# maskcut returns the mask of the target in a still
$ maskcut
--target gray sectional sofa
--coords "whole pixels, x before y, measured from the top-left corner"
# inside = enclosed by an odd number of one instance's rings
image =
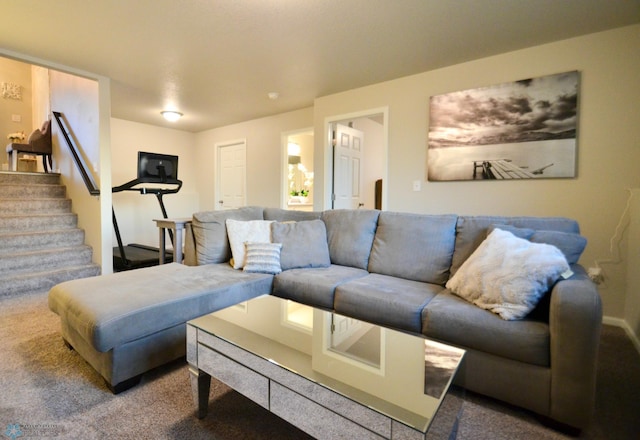
[[[456,380],[465,388],[522,407],[569,426],[583,429],[589,422],[594,406],[596,365],[602,313],[598,291],[577,261],[584,246],[576,221],[560,218],[425,215],[371,210],[335,210],[320,212],[287,211],[275,208],[249,207],[232,210],[195,213],[185,235],[185,266],[176,263],[63,283],[50,289],[49,307],[61,317],[63,339],[97,369],[115,393],[135,384],[144,372],[185,354],[185,321],[262,294],[271,294],[456,345],[467,350],[464,366]],[[555,282],[523,319],[507,320],[453,293],[446,285],[487,239],[488,233],[496,227],[531,241],[550,242],[560,248],[573,272]],[[281,243],[281,272],[274,275],[235,269],[228,262],[233,257],[226,226],[227,219],[241,221],[271,220],[271,241]]]

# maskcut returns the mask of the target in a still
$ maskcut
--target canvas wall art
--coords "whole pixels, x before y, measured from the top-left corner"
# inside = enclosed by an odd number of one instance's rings
[[[576,175],[579,72],[573,71],[486,87],[432,96],[430,100],[427,165],[428,181],[495,180],[554,178],[572,178]]]

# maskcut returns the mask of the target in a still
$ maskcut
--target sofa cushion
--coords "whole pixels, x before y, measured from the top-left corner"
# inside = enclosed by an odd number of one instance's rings
[[[380,212],[379,219],[368,267],[369,272],[399,277],[406,279],[444,285],[448,278],[452,255],[454,250],[456,215],[427,215],[389,212]]]
[[[459,296],[480,307],[493,312],[506,320],[521,319],[533,310],[542,297],[561,276],[565,272],[569,271],[569,265],[561,251],[553,245],[532,243],[527,240],[516,237],[512,233],[496,228],[463,264],[447,283],[446,287]]]
[[[346,266],[333,265],[323,268],[316,268],[296,269],[284,271],[275,277],[273,287],[273,294],[285,298],[308,305],[329,309],[333,309],[334,305],[334,294],[337,286],[348,281],[369,275],[365,270]]]
[[[443,341],[455,345],[493,354],[505,358],[546,367],[550,366],[550,331],[547,323],[527,318],[516,321],[507,321],[490,312],[477,307],[447,290],[444,290],[428,303],[422,313],[422,333],[427,337]]]
[[[281,260],[280,260],[282,271],[297,268],[327,267],[331,264],[329,254],[325,224],[320,220],[308,220],[310,221],[290,222],[275,222],[271,224],[271,230],[272,242],[277,243],[282,243]]]
[[[369,274],[369,275],[344,283],[336,287],[335,293],[334,308],[337,313],[385,326],[420,333],[422,328],[422,310],[429,301],[434,298],[437,293],[443,290],[442,286],[433,284],[409,280],[378,274]]]
[[[212,264],[201,266],[186,266],[174,263],[65,282],[54,286],[49,292],[49,307],[81,335],[97,351],[106,352],[115,347],[174,326],[203,315],[257,296],[270,293],[273,282],[273,275],[236,271],[227,262],[220,264]]]
[[[245,242],[246,250],[246,258],[243,270],[247,272],[277,274],[281,272],[280,257],[282,245],[281,243],[269,243],[259,242],[261,243]]]
[[[242,207],[240,208],[231,210],[209,211],[201,212],[193,214],[192,227],[196,248],[196,257],[198,265],[217,263],[228,262],[232,256],[227,234],[226,223],[226,219],[232,219],[245,221],[252,220],[263,220],[263,208],[259,207]]]
[[[264,219],[282,222],[287,221],[300,221],[309,220],[320,219],[322,213],[317,211],[303,211],[287,210],[280,208],[275,208],[265,207],[264,210]]]
[[[570,233],[579,234],[579,227],[577,222],[571,219],[558,217],[516,217],[494,216],[460,216],[457,220],[455,249],[452,260],[451,269],[451,275],[452,277],[463,263],[475,250],[486,237],[488,228],[492,225],[511,225],[520,228],[527,228],[538,230],[558,231]]]
[[[226,219],[226,225],[228,237],[232,255],[230,262],[231,266],[235,269],[242,269],[245,262],[245,242],[264,243],[271,243],[271,225],[272,221],[259,220],[241,221],[230,219]]]
[[[376,230],[378,217],[381,211],[361,209],[357,210],[340,209],[338,210],[327,210],[322,213],[322,220],[326,223],[329,250],[332,264],[349,266],[367,270],[370,253]]]

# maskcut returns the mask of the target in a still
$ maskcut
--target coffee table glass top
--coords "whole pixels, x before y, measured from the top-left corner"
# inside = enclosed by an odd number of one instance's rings
[[[191,324],[202,330],[347,397],[422,432],[427,430],[445,396],[464,355],[463,350],[403,332],[393,330],[272,296],[266,295],[193,320]]]

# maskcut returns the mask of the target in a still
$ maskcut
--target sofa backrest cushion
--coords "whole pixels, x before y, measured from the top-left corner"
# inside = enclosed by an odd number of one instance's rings
[[[251,220],[263,220],[263,207],[242,207],[236,209],[213,211],[198,212],[193,215],[192,226],[196,249],[197,265],[226,262],[231,259],[231,251],[225,223],[227,219],[242,220],[246,221]]]
[[[327,234],[325,225],[320,219],[295,222],[273,222],[271,225],[271,238],[273,243],[282,243],[282,248],[280,258],[281,270],[286,270],[298,268],[329,267],[331,264],[327,242]]]
[[[271,220],[280,222],[287,221],[302,221],[309,220],[320,219],[322,213],[318,211],[303,211],[287,210],[279,208],[275,208],[266,207],[264,210],[264,220]]]
[[[367,269],[380,211],[363,209],[354,210],[348,209],[339,209],[337,210],[327,210],[322,213],[322,219],[326,225],[329,250],[331,261],[334,264],[353,267],[366,270]]]
[[[390,212],[381,212],[379,218],[368,267],[369,272],[399,277],[406,279],[444,285],[449,277],[449,270],[454,249],[455,237],[456,215],[428,215]]]
[[[482,241],[487,237],[487,233],[492,226],[509,225],[517,228],[530,229],[536,231],[556,231],[574,234],[580,234],[579,225],[575,220],[559,217],[518,217],[496,216],[459,216],[456,228],[456,243],[451,268],[451,276],[453,276],[464,262],[475,251]],[[534,242],[532,238],[535,233],[527,238]]]

